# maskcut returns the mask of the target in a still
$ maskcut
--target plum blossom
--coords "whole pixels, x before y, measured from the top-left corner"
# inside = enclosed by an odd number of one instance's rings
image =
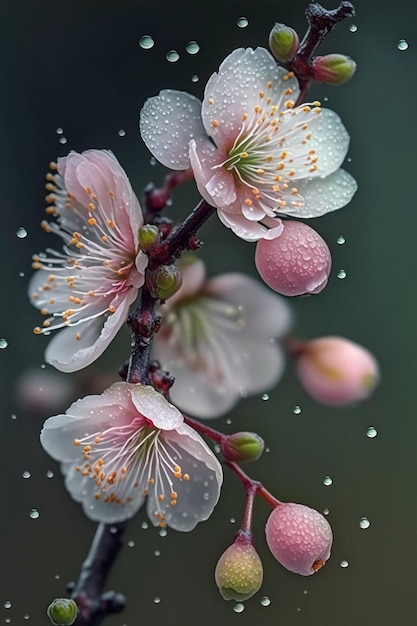
[[[178,292],[161,307],[163,323],[153,342],[153,355],[176,378],[170,393],[171,400],[184,411],[201,418],[215,418],[231,409],[242,396],[262,392],[274,385],[281,377],[284,367],[283,352],[275,339],[286,333],[291,323],[290,310],[284,299],[273,293],[254,279],[240,273],[227,273],[206,281],[204,263],[198,260],[181,267],[183,282]]]
[[[217,459],[200,436],[184,422],[182,414],[151,386],[120,382],[114,384],[100,395],[88,396],[72,404],[65,414],[56,415],[46,420],[41,435],[41,442],[46,451],[55,459],[61,462],[67,489],[75,500],[82,503],[85,514],[92,520],[107,523],[116,523],[132,517],[147,499],[147,511],[152,524],[163,528],[167,525],[176,530],[188,531],[210,516],[218,500],[222,481],[222,469]]]
[[[129,306],[136,299],[139,288],[143,285],[148,256],[138,250],[138,230],[143,224],[142,210],[125,173],[112,152],[105,150],[89,150],[80,154],[73,151],[50,166],[54,172],[48,174],[47,214],[58,219],[53,223],[41,222],[44,230],[60,236],[63,241],[63,251],[50,250],[33,257],[33,266],[37,271],[29,284],[29,294],[32,302],[46,317],[42,327],[33,329],[36,334],[48,334],[52,331],[59,330],[46,349],[45,360],[63,372],[72,372],[86,367],[102,354],[127,318]]]
[[[274,239],[282,232],[281,215],[303,218],[313,218],[345,206],[351,199],[357,188],[355,180],[340,167],[348,150],[349,136],[339,117],[331,110],[322,108],[318,102],[295,105],[299,94],[299,86],[294,74],[278,66],[268,51],[262,48],[241,48],[232,52],[222,63],[218,72],[213,74],[206,85],[203,102],[185,92],[166,90],[146,101],[140,116],[141,135],[148,148],[161,163],[172,169],[192,168],[199,192],[208,203],[216,207],[220,220],[238,236],[245,240]]]

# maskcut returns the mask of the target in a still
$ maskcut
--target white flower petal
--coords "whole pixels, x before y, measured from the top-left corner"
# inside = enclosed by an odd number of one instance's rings
[[[333,111],[329,109],[322,109],[320,114],[316,115],[313,120],[309,125],[312,135],[308,143],[308,150],[314,149],[318,158],[317,163],[317,170],[313,173],[313,177],[320,176],[327,176],[337,170],[343,162],[347,153],[350,141],[350,137],[339,116]],[[295,174],[294,181],[298,178]]]
[[[311,218],[318,217],[332,211],[342,208],[350,202],[357,189],[357,184],[354,178],[344,170],[340,169],[325,178],[316,178],[309,180],[297,181],[297,186],[299,194],[304,198],[304,206],[291,209],[287,207],[282,211],[287,215],[302,218]]]
[[[156,428],[168,431],[177,428],[183,421],[183,417],[179,410],[167,401],[165,397],[150,386],[144,386],[139,384],[132,387],[132,400],[138,412],[142,415],[150,420]]]
[[[201,119],[201,104],[200,100],[188,93],[172,90],[162,90],[159,95],[148,99],[145,103],[140,114],[140,132],[144,142],[152,154],[165,166],[175,170],[187,169],[190,165],[188,145],[191,139],[207,144],[206,134]]]
[[[278,218],[270,218],[270,223],[273,222],[275,226],[268,229],[260,223],[249,220],[242,215],[229,212],[224,210],[218,209],[218,216],[222,223],[229,228],[239,237],[247,241],[257,241],[260,239],[273,239],[281,234],[283,227],[281,220]],[[267,224],[267,217],[264,221]]]

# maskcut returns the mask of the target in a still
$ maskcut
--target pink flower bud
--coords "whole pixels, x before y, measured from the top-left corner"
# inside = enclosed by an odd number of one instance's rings
[[[370,395],[379,380],[379,370],[377,361],[371,353],[361,346],[349,340],[339,337],[324,337],[307,342],[302,348],[297,365],[297,372],[302,385],[313,398],[322,403],[333,405],[346,405],[366,399]]]
[[[266,526],[266,540],[269,548],[277,561],[287,569],[295,573],[306,576],[313,574],[323,566],[330,556],[333,537],[331,527],[325,518],[317,511],[305,505],[292,503],[284,503],[276,507],[269,516]]]
[[[263,578],[263,568],[261,560],[250,540],[246,539],[243,535],[238,535],[234,543],[226,549],[218,561],[215,572],[215,581],[223,598],[227,600],[244,601],[250,598],[260,589]]]
[[[259,274],[269,287],[282,295],[293,296],[318,293],[323,290],[327,283],[331,268],[331,257],[329,249],[326,243],[316,231],[303,223],[286,220],[284,224],[284,229],[280,236],[272,240],[262,239],[257,242],[255,261]]]

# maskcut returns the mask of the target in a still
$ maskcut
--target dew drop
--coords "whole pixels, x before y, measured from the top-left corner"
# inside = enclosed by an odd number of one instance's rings
[[[147,35],[145,35],[141,37],[139,41],[139,45],[145,50],[150,49],[154,46],[154,41],[151,36]]]
[[[268,447],[266,447],[265,450],[266,453],[269,453],[270,452],[270,448]]]
[[[234,524],[236,521],[237,520],[233,517],[231,517],[229,521],[230,521],[230,523]]]
[[[56,133],[59,135],[62,135],[64,131],[63,128],[59,127],[56,129]]]
[[[60,574],[55,574],[54,578],[57,580],[61,579],[60,578]]]
[[[12,605],[11,601],[7,600],[4,603],[4,608],[9,609],[13,606]]]
[[[398,41],[397,47],[400,51],[404,51],[408,49],[409,45],[407,41],[403,39],[402,39]]]
[[[17,415],[16,414],[12,414],[11,417],[12,420],[16,420],[17,419]],[[1,346],[0,344],[0,347],[4,347],[6,346]]]
[[[177,51],[175,50],[170,50],[166,55],[166,59],[170,62],[174,62],[178,61],[180,57]]]
[[[11,618],[5,618],[4,622],[5,620],[5,624],[6,622],[7,624],[11,623]]]
[[[149,162],[151,166],[155,166],[157,164],[157,160],[153,157],[151,157]],[[135,344],[133,343],[132,347],[134,347]]]
[[[347,560],[342,560],[340,563],[340,567],[345,568],[347,568],[349,564]]]
[[[155,597],[153,601],[154,601],[155,604],[159,604],[161,600],[160,599],[159,597]]]
[[[237,21],[237,26],[240,28],[244,28],[248,26],[248,19],[245,17],[240,17]]]
[[[377,435],[377,431],[373,426],[369,426],[366,432],[367,437],[370,438],[375,438]]]
[[[161,555],[159,554],[161,554],[159,550],[155,550],[154,553],[154,555],[157,557]]]
[[[265,393],[261,396],[261,398],[264,402],[265,401],[269,400],[269,394]]]
[[[162,528],[162,529],[159,530],[159,535],[162,537],[166,537],[168,533],[167,529]]]
[[[234,612],[239,613],[243,612],[245,608],[243,603],[236,603],[233,608]]]
[[[126,135],[126,131],[123,129],[119,129],[118,134],[120,137],[124,137]]]
[[[309,594],[308,593],[308,590],[304,590],[303,593],[305,595]]]
[[[40,515],[38,510],[34,508],[30,511],[29,515],[31,519],[35,519],[39,518]]]
[[[214,444],[213,448],[215,453],[219,454],[221,451],[221,446],[218,444]]]
[[[21,239],[25,238],[28,234],[26,229],[22,226],[18,228],[16,232],[16,236]]]
[[[145,520],[143,523],[142,521],[141,528],[144,529],[148,529],[148,524]]]
[[[358,29],[357,25],[353,24],[352,24],[349,29],[351,33],[357,32]]]
[[[134,541],[130,540],[130,542],[129,540],[127,544],[128,546],[129,547],[134,547],[135,544]]]
[[[297,415],[301,414],[302,410],[300,406],[299,405],[295,405],[293,409],[293,413]]]
[[[30,472],[26,470],[26,471],[23,472],[22,477],[25,479],[29,479],[31,476]]]
[[[326,508],[323,510],[323,514],[327,516],[329,513],[330,512],[328,508]]]
[[[116,526],[111,526],[110,529],[109,528],[111,534],[116,534],[118,530]]]
[[[27,620],[31,617],[27,614],[25,614],[24,617],[25,620]]]
[[[199,76],[195,74],[196,75],[192,75],[191,79],[192,83],[193,81],[194,83],[199,81]]]
[[[64,144],[68,143],[67,142],[67,139],[66,138],[62,136],[62,137],[59,138],[59,143]]]
[[[260,603],[263,606],[269,606],[271,603],[271,601],[269,597],[265,596],[261,598]]]
[[[48,470],[46,473],[47,478],[49,479],[53,478],[54,474],[52,470]]]
[[[186,46],[186,50],[189,54],[193,55],[198,53],[200,49],[200,48],[199,44],[195,41],[189,41]]]
[[[8,343],[6,339],[2,338],[0,338],[0,349],[5,349],[8,345]],[[12,418],[13,420],[13,415]]]
[[[23,272],[19,272],[19,277],[23,278],[25,275],[25,273]]]
[[[337,276],[339,279],[343,279],[346,278],[347,275],[345,270],[344,269],[340,269],[337,274]]]
[[[342,236],[340,236],[337,238],[337,242],[339,245],[343,245],[345,242],[346,241],[344,237]]]
[[[359,521],[359,525],[361,529],[365,529],[369,528],[370,524],[371,524],[367,517],[362,517]]]
[[[227,418],[226,420],[226,424],[230,425],[232,422],[231,418]]]
[[[323,484],[326,486],[328,486],[332,485],[333,482],[331,477],[327,475],[328,476],[325,476],[323,480]]]

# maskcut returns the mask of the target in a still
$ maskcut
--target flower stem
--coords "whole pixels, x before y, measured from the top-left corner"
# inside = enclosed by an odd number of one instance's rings
[[[192,169],[188,168],[189,169],[169,173],[165,178],[163,186],[157,189],[151,182],[145,189],[145,203],[147,211],[145,218],[145,223],[149,222],[152,218],[154,214],[162,210],[166,206],[169,199],[171,198],[172,192],[176,187],[192,179],[194,176]]]

